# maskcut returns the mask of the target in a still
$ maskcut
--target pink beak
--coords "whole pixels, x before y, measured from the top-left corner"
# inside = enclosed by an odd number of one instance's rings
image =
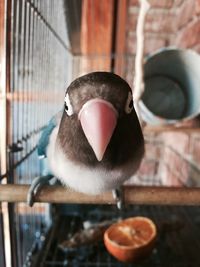
[[[98,161],[101,161],[103,157],[111,138],[117,123],[118,113],[112,104],[102,99],[97,98],[87,101],[83,106],[80,111],[78,116],[81,123],[82,128],[87,139],[95,154]]]

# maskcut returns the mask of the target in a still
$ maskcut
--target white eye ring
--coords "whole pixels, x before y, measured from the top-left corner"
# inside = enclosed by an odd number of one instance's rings
[[[130,93],[129,91],[128,95],[125,107],[125,111],[127,114],[131,113],[131,112],[133,109],[133,99],[131,91]]]
[[[73,113],[73,108],[70,101],[69,96],[70,95],[66,94],[65,99],[65,110],[68,115],[69,116],[73,115],[74,111]]]

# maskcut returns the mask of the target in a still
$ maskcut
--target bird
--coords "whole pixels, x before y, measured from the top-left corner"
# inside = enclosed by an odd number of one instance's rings
[[[45,160],[45,171],[43,176],[35,178],[29,190],[28,199],[28,204],[32,206],[35,190],[55,176],[63,185],[79,192],[96,195],[108,191],[117,189],[137,171],[144,155],[144,139],[141,127],[134,106],[132,90],[128,83],[118,75],[111,72],[99,72],[87,73],[75,79],[68,87],[64,96],[63,109],[51,119],[48,125],[43,131],[38,144],[38,153],[39,157]]]

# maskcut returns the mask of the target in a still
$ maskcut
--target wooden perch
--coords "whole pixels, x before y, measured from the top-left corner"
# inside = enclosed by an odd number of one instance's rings
[[[170,187],[172,188],[164,187],[142,187],[124,186],[124,198],[126,204],[169,205],[200,205],[200,188],[180,188]],[[61,186],[44,186],[38,194],[35,202],[61,203],[88,204],[115,204],[115,201],[112,196],[112,192],[108,192],[100,195],[88,195],[72,191]],[[15,185],[8,184],[4,185],[0,185],[0,202],[26,202],[27,192],[28,194],[29,185]]]

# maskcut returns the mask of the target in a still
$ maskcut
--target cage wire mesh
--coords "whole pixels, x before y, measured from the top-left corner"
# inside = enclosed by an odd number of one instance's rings
[[[72,79],[72,72],[73,58],[69,48],[69,44],[67,33],[66,23],[62,1],[43,1],[13,0],[11,7],[11,48],[10,91],[8,95],[10,99],[9,112],[9,147],[8,151],[9,173],[8,182],[19,184],[30,184],[32,179],[41,174],[41,168],[38,159],[36,149],[39,134],[50,118],[62,108],[63,97],[66,87]],[[12,248],[12,254],[16,256],[16,266],[23,266],[28,256],[28,252],[32,251],[50,222],[48,205],[42,204],[37,204],[33,208],[29,208],[22,203],[10,205],[10,213]]]

